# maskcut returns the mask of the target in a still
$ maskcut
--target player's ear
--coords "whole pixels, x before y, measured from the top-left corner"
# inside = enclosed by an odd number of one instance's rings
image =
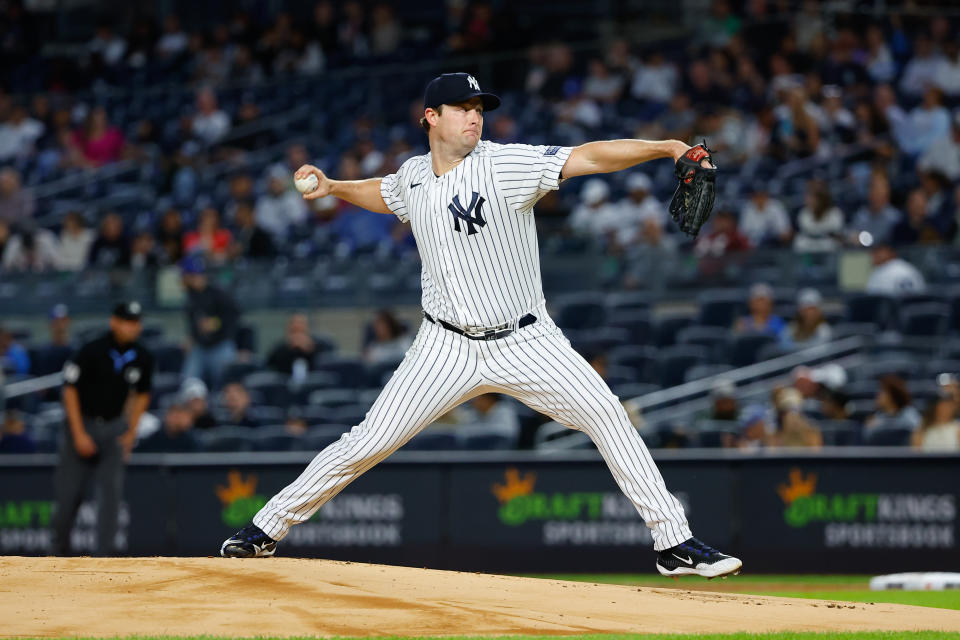
[[[439,118],[439,112],[432,108],[427,108],[425,111],[425,117],[428,123],[432,126],[436,126]]]

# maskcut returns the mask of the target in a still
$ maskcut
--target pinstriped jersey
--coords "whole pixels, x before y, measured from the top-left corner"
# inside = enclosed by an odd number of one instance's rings
[[[546,193],[559,187],[561,171],[572,149],[568,147],[503,144],[481,141],[458,165],[438,178],[433,172],[430,153],[408,159],[397,172],[381,179],[381,194],[388,207],[401,221],[410,222],[422,260],[422,306],[430,315],[464,327],[488,327],[510,322],[538,308],[544,300],[533,206]]]

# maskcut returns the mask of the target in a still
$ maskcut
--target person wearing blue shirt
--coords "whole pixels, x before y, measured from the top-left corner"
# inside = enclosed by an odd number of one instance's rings
[[[6,328],[0,327],[0,366],[8,373],[23,375],[28,374],[30,369],[30,358],[26,349],[14,340],[13,334]]]
[[[774,304],[772,288],[764,283],[758,283],[751,286],[748,305],[748,314],[738,319],[733,330],[738,333],[759,333],[768,334],[779,339],[786,328],[786,323],[781,317],[773,313]]]

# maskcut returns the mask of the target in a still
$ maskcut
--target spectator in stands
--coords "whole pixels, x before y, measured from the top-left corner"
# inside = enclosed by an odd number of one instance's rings
[[[110,124],[105,107],[97,106],[89,114],[83,127],[73,133],[72,143],[79,152],[86,166],[99,167],[120,160],[125,146],[125,140],[121,131]]]
[[[191,414],[193,429],[208,429],[217,426],[216,420],[210,411],[208,403],[208,389],[205,383],[197,378],[187,378],[181,385],[177,398],[177,403],[187,408]]]
[[[191,129],[192,133],[202,142],[207,145],[213,145],[225,138],[230,129],[230,118],[225,112],[219,109],[216,96],[211,88],[205,87],[198,92],[196,100],[197,114],[192,118]]]
[[[892,246],[884,244],[874,246],[871,256],[874,268],[866,284],[866,291],[869,293],[891,295],[900,295],[924,292],[926,286],[924,278],[918,269],[908,262],[899,257]]]
[[[920,426],[913,434],[911,440],[912,446],[923,451],[952,452],[960,451],[960,421],[958,421],[958,406],[954,396],[949,389],[941,387],[936,398],[926,413]]]
[[[788,246],[793,236],[793,232],[789,217],[783,204],[778,200],[769,196],[768,189],[765,182],[758,181],[753,186],[749,200],[745,204],[740,216],[740,229],[750,242],[752,247],[773,246]]]
[[[50,231],[43,228],[38,228],[31,222],[19,225],[20,231],[12,236],[5,245],[2,257],[2,264],[5,271],[12,272],[41,272],[57,268],[58,252],[57,237]]]
[[[867,50],[865,64],[867,72],[873,81],[877,83],[887,83],[893,80],[896,74],[897,68],[890,49],[887,45],[882,27],[876,24],[872,24],[867,28],[866,37]]]
[[[499,395],[491,393],[485,393],[471,400],[469,406],[462,409],[457,430],[457,435],[462,438],[485,435],[498,435],[508,439],[510,448],[515,448],[520,432],[520,423],[514,406],[510,401],[506,401]]]
[[[790,447],[811,447],[818,448],[823,445],[823,438],[819,428],[804,416],[801,409],[803,399],[801,395],[796,389],[789,387],[784,387],[774,393],[774,405],[777,415],[778,428],[772,439],[772,443],[777,446]]]
[[[580,192],[580,203],[572,212],[569,221],[570,228],[575,232],[581,235],[590,237],[604,244],[613,242],[616,234],[621,229],[622,213],[617,205],[609,201],[610,193],[610,188],[604,180],[597,178],[591,178],[585,182]]]
[[[915,38],[913,55],[904,68],[899,85],[900,90],[911,98],[920,98],[929,87],[935,86],[936,79],[938,70],[944,62],[944,58],[935,48],[929,36],[925,33],[921,33]]]
[[[253,205],[248,201],[241,201],[236,205],[234,220],[236,230],[233,244],[230,250],[230,255],[233,259],[240,257],[255,259],[274,257],[275,253],[272,237],[256,223]]]
[[[644,173],[637,172],[629,174],[626,181],[627,197],[619,201],[618,206],[622,209],[621,214],[623,222],[619,240],[623,245],[632,242],[632,237],[624,233],[627,227],[638,228],[648,219],[654,219],[658,222],[660,227],[667,223],[669,217],[665,206],[652,195],[653,185],[651,179]]]
[[[164,21],[163,34],[158,40],[156,44],[156,52],[161,61],[169,64],[182,54],[186,52],[189,42],[187,33],[182,30],[178,16],[173,11],[165,16]]]
[[[804,201],[805,205],[798,214],[797,222],[798,230],[793,242],[794,250],[798,252],[827,252],[837,250],[840,246],[844,224],[843,214],[833,203],[828,185],[820,180],[811,180],[808,185]]]
[[[231,232],[220,225],[219,213],[213,207],[207,207],[201,211],[197,224],[197,230],[186,233],[183,238],[184,254],[201,254],[211,264],[221,264],[226,261],[233,240]]]
[[[855,214],[849,228],[850,232],[848,240],[853,246],[869,246],[873,244],[883,244],[891,241],[892,231],[901,218],[902,213],[890,204],[890,186],[888,178],[883,173],[875,172],[871,176],[867,202]],[[863,236],[865,232],[869,237]]]
[[[927,195],[921,187],[911,191],[907,199],[905,214],[891,232],[891,242],[898,246],[914,244],[939,244],[943,242],[943,238],[938,220],[930,215]]]
[[[0,168],[0,220],[13,227],[20,224],[31,220],[34,214],[36,206],[35,198],[31,192],[21,186],[21,177],[19,172],[11,167]]]
[[[889,429],[893,428],[915,430],[920,424],[922,420],[920,413],[912,405],[912,397],[903,379],[895,375],[886,375],[880,379],[878,392],[875,399],[878,411],[867,419],[864,426],[869,430]]]
[[[825,386],[819,391],[820,407],[821,413],[825,419],[838,421],[849,420],[850,416],[848,407],[849,401],[848,395],[843,390],[835,390]]]
[[[237,358],[237,350],[235,340],[239,322],[240,312],[234,299],[226,292],[208,282],[205,263],[201,257],[189,256],[181,262],[183,281],[187,291],[188,300],[185,308],[190,337],[187,356],[184,362],[183,376],[200,378],[212,389],[220,389],[226,367]]]
[[[624,81],[622,77],[616,74],[612,74],[601,58],[592,58],[588,64],[588,75],[584,81],[583,94],[587,98],[601,104],[615,103],[622,93]]]
[[[145,230],[137,233],[134,237],[131,243],[130,254],[130,266],[132,270],[137,271],[152,269],[158,266],[158,260],[154,238],[154,234],[149,231]]]
[[[27,454],[36,452],[36,443],[28,431],[25,423],[19,411],[9,409],[5,412],[0,412],[3,417],[2,427],[0,427],[0,454],[11,454],[22,453]]]
[[[94,60],[94,69],[98,67],[100,63],[109,68],[119,66],[126,54],[127,44],[124,38],[114,32],[112,23],[107,19],[101,19],[97,26],[93,39],[87,43],[86,50]]]
[[[47,375],[62,371],[66,362],[75,350],[71,345],[70,330],[71,320],[67,305],[61,303],[53,306],[48,313],[49,342],[35,349],[31,358],[30,371],[32,375]]]
[[[193,433],[193,415],[190,410],[185,404],[173,403],[166,409],[162,428],[143,440],[137,447],[137,452],[154,453],[186,453],[198,451],[199,445]]]
[[[712,384],[710,392],[711,408],[708,412],[699,417],[709,420],[730,421],[735,421],[739,419],[740,412],[738,402],[736,396],[736,386],[732,379],[723,377],[718,379]]]
[[[937,70],[935,81],[937,87],[955,103],[960,96],[960,46],[954,37],[945,42],[943,48],[944,60]]]
[[[365,348],[363,358],[368,364],[375,364],[393,362],[399,362],[412,343],[412,338],[404,325],[389,310],[381,309],[376,314],[371,322],[372,338]]]
[[[960,178],[960,108],[954,114],[949,135],[940,136],[936,138],[919,159],[917,165],[918,170],[924,171],[937,170],[942,172],[950,181],[955,182]]]
[[[257,199],[255,206],[255,218],[258,225],[271,234],[274,240],[279,241],[285,240],[291,227],[302,225],[306,221],[308,212],[306,204],[300,195],[295,191],[288,190],[289,172],[280,167],[275,167],[270,168],[267,175],[267,191]]]
[[[709,233],[701,234],[694,247],[694,251],[697,256],[705,258],[707,257],[718,258],[734,253],[748,251],[750,248],[749,239],[738,229],[736,217],[732,210],[721,208],[714,215],[709,228]]]
[[[80,271],[87,265],[89,253],[94,240],[94,234],[92,230],[86,228],[84,218],[79,212],[71,211],[64,218],[62,227],[59,237],[57,263],[57,269],[65,271]]]
[[[0,266],[2,266],[2,259],[7,247],[10,243],[12,236],[9,223],[2,219],[0,219]]]
[[[924,91],[922,103],[910,111],[905,123],[907,136],[901,137],[900,142],[901,150],[912,156],[919,156],[923,154],[939,139],[949,136],[950,132],[950,117],[949,112],[944,106],[943,93],[938,89],[931,86]]]
[[[784,320],[774,313],[774,304],[773,291],[770,286],[764,283],[756,283],[750,289],[748,303],[748,314],[740,318],[735,322],[734,329],[735,333],[763,333],[779,338],[783,333],[786,326]]]
[[[34,155],[36,143],[42,136],[45,130],[45,126],[42,122],[30,117],[26,109],[21,105],[14,105],[8,118],[0,124],[0,163],[5,163],[17,160],[22,161]]]
[[[285,339],[274,347],[267,359],[267,366],[274,371],[290,375],[297,371],[305,372],[311,370],[318,351],[317,344],[311,335],[308,316],[304,313],[295,313],[288,318]]]
[[[771,436],[775,426],[771,424],[769,414],[762,406],[752,405],[746,409],[742,416],[738,421],[739,434],[724,434],[722,440],[724,448],[736,448],[746,452],[759,450],[772,444]]]
[[[6,374],[25,375],[29,373],[31,363],[29,355],[26,349],[16,341],[12,332],[5,327],[0,326],[0,366]]]
[[[833,334],[830,326],[826,321],[821,307],[822,301],[822,295],[814,288],[805,288],[800,291],[797,297],[797,311],[795,317],[788,325],[780,337],[782,344],[789,348],[802,348],[829,341]]]
[[[653,217],[648,217],[639,222],[639,233],[628,250],[633,255],[651,255],[655,253],[675,253],[677,249],[677,243],[675,238],[665,233],[663,221]]]
[[[221,402],[225,412],[221,419],[225,424],[252,428],[260,426],[259,421],[250,415],[251,399],[248,390],[240,382],[231,382],[224,386],[221,396]]]
[[[941,391],[945,390],[952,395],[959,408],[960,406],[960,379],[954,374],[945,372],[938,375],[936,379],[938,387]]]
[[[156,240],[162,261],[167,264],[177,264],[183,258],[183,237],[185,232],[183,226],[182,217],[178,209],[170,208],[165,211],[162,216],[156,232]]]

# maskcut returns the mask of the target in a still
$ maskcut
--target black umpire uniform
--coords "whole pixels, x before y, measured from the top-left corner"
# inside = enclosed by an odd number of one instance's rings
[[[56,508],[53,518],[53,553],[67,556],[70,552],[70,536],[78,509],[92,479],[96,481],[99,504],[97,523],[97,555],[112,555],[114,551],[126,459],[135,442],[137,424],[149,403],[154,365],[153,356],[137,340],[141,331],[141,305],[135,301],[116,305],[110,319],[110,332],[82,346],[64,366],[63,402],[68,426],[59,446],[59,462],[55,475]]]

